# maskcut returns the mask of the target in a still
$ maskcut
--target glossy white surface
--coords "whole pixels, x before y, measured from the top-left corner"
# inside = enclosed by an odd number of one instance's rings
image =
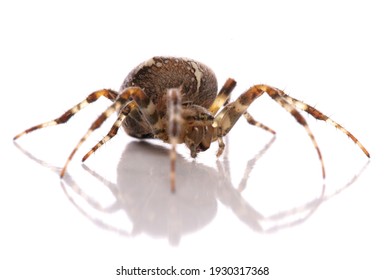
[[[384,278],[384,178],[385,154],[383,146],[383,77],[385,61],[383,34],[384,19],[381,5],[375,1],[344,4],[326,0],[317,5],[295,1],[260,5],[247,1],[211,3],[196,0],[192,7],[168,1],[102,3],[98,1],[60,4],[42,1],[15,1],[10,4],[0,3],[1,43],[1,88],[2,92],[1,129],[2,133],[0,206],[1,228],[0,243],[1,279],[116,279],[116,268],[129,268],[200,268],[202,275],[196,279],[208,279],[210,266],[268,266],[271,274],[263,279],[380,279]],[[168,147],[157,142],[141,143],[128,137],[122,131],[84,164],[80,163],[81,156],[108,131],[112,119],[93,135],[75,157],[64,180],[60,180],[58,173],[73,146],[108,102],[104,100],[85,109],[65,125],[45,129],[26,136],[13,143],[12,137],[27,127],[56,117],[94,90],[102,88],[118,89],[126,74],[139,63],[154,55],[187,56],[204,62],[216,72],[220,85],[230,76],[239,81],[233,99],[253,84],[266,83],[283,89],[289,94],[309,103],[342,124],[363,142],[372,155],[370,162],[353,142],[331,126],[307,117],[325,159],[327,178],[324,186],[316,153],[304,130],[292,117],[265,95],[249,109],[254,117],[277,131],[277,138],[240,120],[227,139],[228,148],[225,157],[215,160],[216,145],[193,161],[184,147],[178,148],[177,175],[177,193],[170,193]]]

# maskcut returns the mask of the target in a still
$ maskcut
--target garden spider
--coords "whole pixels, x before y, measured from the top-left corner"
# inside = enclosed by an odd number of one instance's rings
[[[232,128],[239,118],[243,115],[250,124],[264,129],[274,134],[273,130],[255,120],[247,111],[252,102],[264,93],[266,93],[293,116],[305,129],[317,152],[321,165],[323,177],[325,179],[325,169],[320,149],[304,117],[300,114],[299,110],[306,111],[315,118],[329,123],[345,134],[359,146],[366,156],[370,157],[369,153],[361,143],[346,129],[313,107],[285,94],[282,90],[264,84],[254,85],[242,94],[233,102],[229,102],[230,95],[236,84],[235,80],[229,78],[217,95],[217,81],[214,72],[202,63],[187,58],[165,57],[153,57],[133,69],[125,79],[119,91],[104,89],[93,92],[84,100],[76,105],[54,120],[34,126],[15,136],[14,140],[28,133],[41,128],[65,123],[73,116],[87,105],[97,100],[102,96],[107,98],[113,102],[93,123],[70,154],[59,176],[63,177],[69,163],[79,148],[95,129],[99,128],[106,119],[114,112],[118,112],[118,116],[107,135],[82,158],[83,162],[106,142],[116,135],[121,125],[129,136],[141,139],[158,139],[171,144],[170,156],[171,166],[170,176],[171,190],[175,192],[175,176],[176,144],[184,143],[190,150],[191,155],[194,159],[199,152],[207,150],[210,146],[211,142],[218,141],[219,146],[217,157],[221,155],[225,147],[223,138]]]

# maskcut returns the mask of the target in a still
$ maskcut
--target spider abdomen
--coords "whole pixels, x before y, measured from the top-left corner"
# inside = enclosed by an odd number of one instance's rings
[[[163,118],[167,112],[167,98],[166,94],[169,89],[176,88],[181,88],[182,104],[194,104],[208,109],[215,99],[217,94],[217,82],[215,74],[210,68],[203,64],[188,58],[166,57],[153,57],[139,65],[130,72],[125,79],[120,89],[120,91],[130,87],[139,87],[152,101],[155,106],[160,118]],[[129,114],[127,118],[124,120],[123,127],[128,135],[138,138],[154,138],[152,129],[144,119],[138,109]]]
[[[145,93],[157,106],[159,112],[164,112],[166,104],[165,95],[168,89],[175,88],[181,88],[182,98],[182,103],[192,103],[207,108],[212,104],[217,94],[217,81],[214,72],[207,66],[199,62],[187,58],[165,57],[154,57],[139,65],[130,72],[125,79],[120,89],[121,91],[128,87],[136,86],[141,88]]]

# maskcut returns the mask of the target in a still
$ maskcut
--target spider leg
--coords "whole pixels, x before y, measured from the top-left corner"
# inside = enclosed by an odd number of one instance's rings
[[[230,95],[232,91],[235,87],[236,85],[236,81],[230,78],[225,82],[225,83],[219,92],[217,96],[210,107],[209,110],[213,115],[215,115],[221,107],[225,105],[229,101]]]
[[[304,118],[294,106],[286,100],[284,93],[280,90],[266,85],[255,85],[241,95],[233,102],[228,104],[216,117],[213,125],[217,130],[218,140],[229,132],[241,115],[245,113],[247,109],[252,103],[256,99],[264,93],[266,93],[293,116],[297,121],[300,124],[304,127],[313,144],[313,145],[317,152],[321,165],[323,178],[325,178],[325,171],[324,164],[321,152],[313,134]],[[224,149],[220,147],[219,150]]]
[[[90,136],[92,132],[100,127],[108,117],[115,112],[126,105],[130,100],[131,97],[140,96],[144,94],[140,88],[136,87],[129,87],[122,91],[119,95],[115,102],[106,109],[93,123],[88,130],[80,140],[71,153],[68,158],[60,174],[60,177],[63,177],[66,171],[68,165],[72,158],[79,148],[86,140]],[[126,107],[130,108],[129,106]]]
[[[168,132],[169,136],[169,141],[172,146],[170,153],[170,161],[171,167],[170,165],[171,172],[170,170],[171,191],[174,192],[175,190],[175,178],[176,152],[176,146],[178,142],[181,129],[182,118],[181,113],[181,94],[180,89],[169,89],[167,93],[168,104],[169,122]]]
[[[313,107],[305,103],[298,100],[283,93],[284,98],[290,103],[292,104],[297,108],[307,112],[308,113],[315,118],[326,122],[334,126],[334,127],[342,132],[348,136],[352,141],[358,145],[360,149],[364,152],[367,157],[370,158],[370,154],[360,141],[351,133],[341,125],[325,115],[321,112]]]
[[[260,127],[261,128],[275,135],[277,133],[274,130],[267,126],[257,121],[246,111],[243,114],[243,115],[246,119],[248,123],[254,126]]]
[[[249,124],[259,127],[275,135],[276,133],[274,130],[267,126],[257,121],[246,111],[243,114]],[[218,158],[223,153],[225,146],[225,144],[222,137],[218,137],[217,140],[218,140],[219,148],[216,155]]]
[[[127,116],[135,106],[135,103],[131,101],[122,109],[118,116],[118,117],[111,128],[107,135],[103,137],[103,139],[98,142],[87,154],[86,153],[82,159],[82,163],[83,162],[97,150],[108,141],[116,135],[118,130],[121,126],[122,123]]]
[[[222,87],[209,109],[210,112],[215,116],[219,109],[223,106],[227,105],[230,99],[231,92],[232,92],[236,85],[236,81],[230,78],[229,78]],[[223,153],[225,146],[224,142],[222,138],[222,137],[217,136],[219,137],[217,139],[219,144],[219,148],[216,155],[218,157]]]
[[[225,148],[225,144],[222,137],[219,137],[217,138],[218,142],[218,150],[216,156],[219,157],[221,156]]]
[[[111,90],[107,89],[102,89],[104,90],[99,90],[92,93],[87,96],[87,98],[82,101],[68,110],[61,116],[53,120],[36,125],[20,133],[12,139],[15,140],[22,136],[35,130],[49,126],[52,126],[65,123],[73,116],[89,104],[94,102],[98,100],[102,96],[107,98],[112,101],[113,101],[117,98],[118,94],[116,91]]]

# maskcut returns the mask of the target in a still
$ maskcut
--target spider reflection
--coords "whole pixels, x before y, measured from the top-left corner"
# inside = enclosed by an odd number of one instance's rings
[[[178,170],[180,186],[175,194],[170,193],[168,188],[163,187],[168,180],[168,149],[144,142],[130,142],[123,153],[118,166],[116,183],[110,182],[100,175],[86,167],[85,168],[89,173],[109,189],[114,198],[114,202],[104,207],[94,198],[84,192],[70,176],[64,180],[63,189],[70,200],[79,210],[97,225],[124,235],[132,236],[141,233],[146,233],[154,237],[167,238],[171,244],[178,244],[182,236],[199,230],[211,222],[216,215],[218,202],[230,208],[235,215],[244,223],[257,232],[270,232],[297,224],[305,220],[316,210],[323,198],[325,186],[316,194],[316,198],[301,205],[285,211],[279,211],[275,214],[268,217],[264,216],[250,205],[243,197],[241,192],[247,185],[247,179],[255,163],[274,142],[274,136],[269,143],[256,155],[249,161],[241,182],[237,188],[235,188],[229,175],[229,162],[225,160],[224,163],[217,161],[217,168],[210,167],[196,162],[190,162],[181,156],[177,157]],[[128,222],[124,223],[121,219],[118,225],[112,225],[109,221],[112,215],[119,213],[123,213]]]

